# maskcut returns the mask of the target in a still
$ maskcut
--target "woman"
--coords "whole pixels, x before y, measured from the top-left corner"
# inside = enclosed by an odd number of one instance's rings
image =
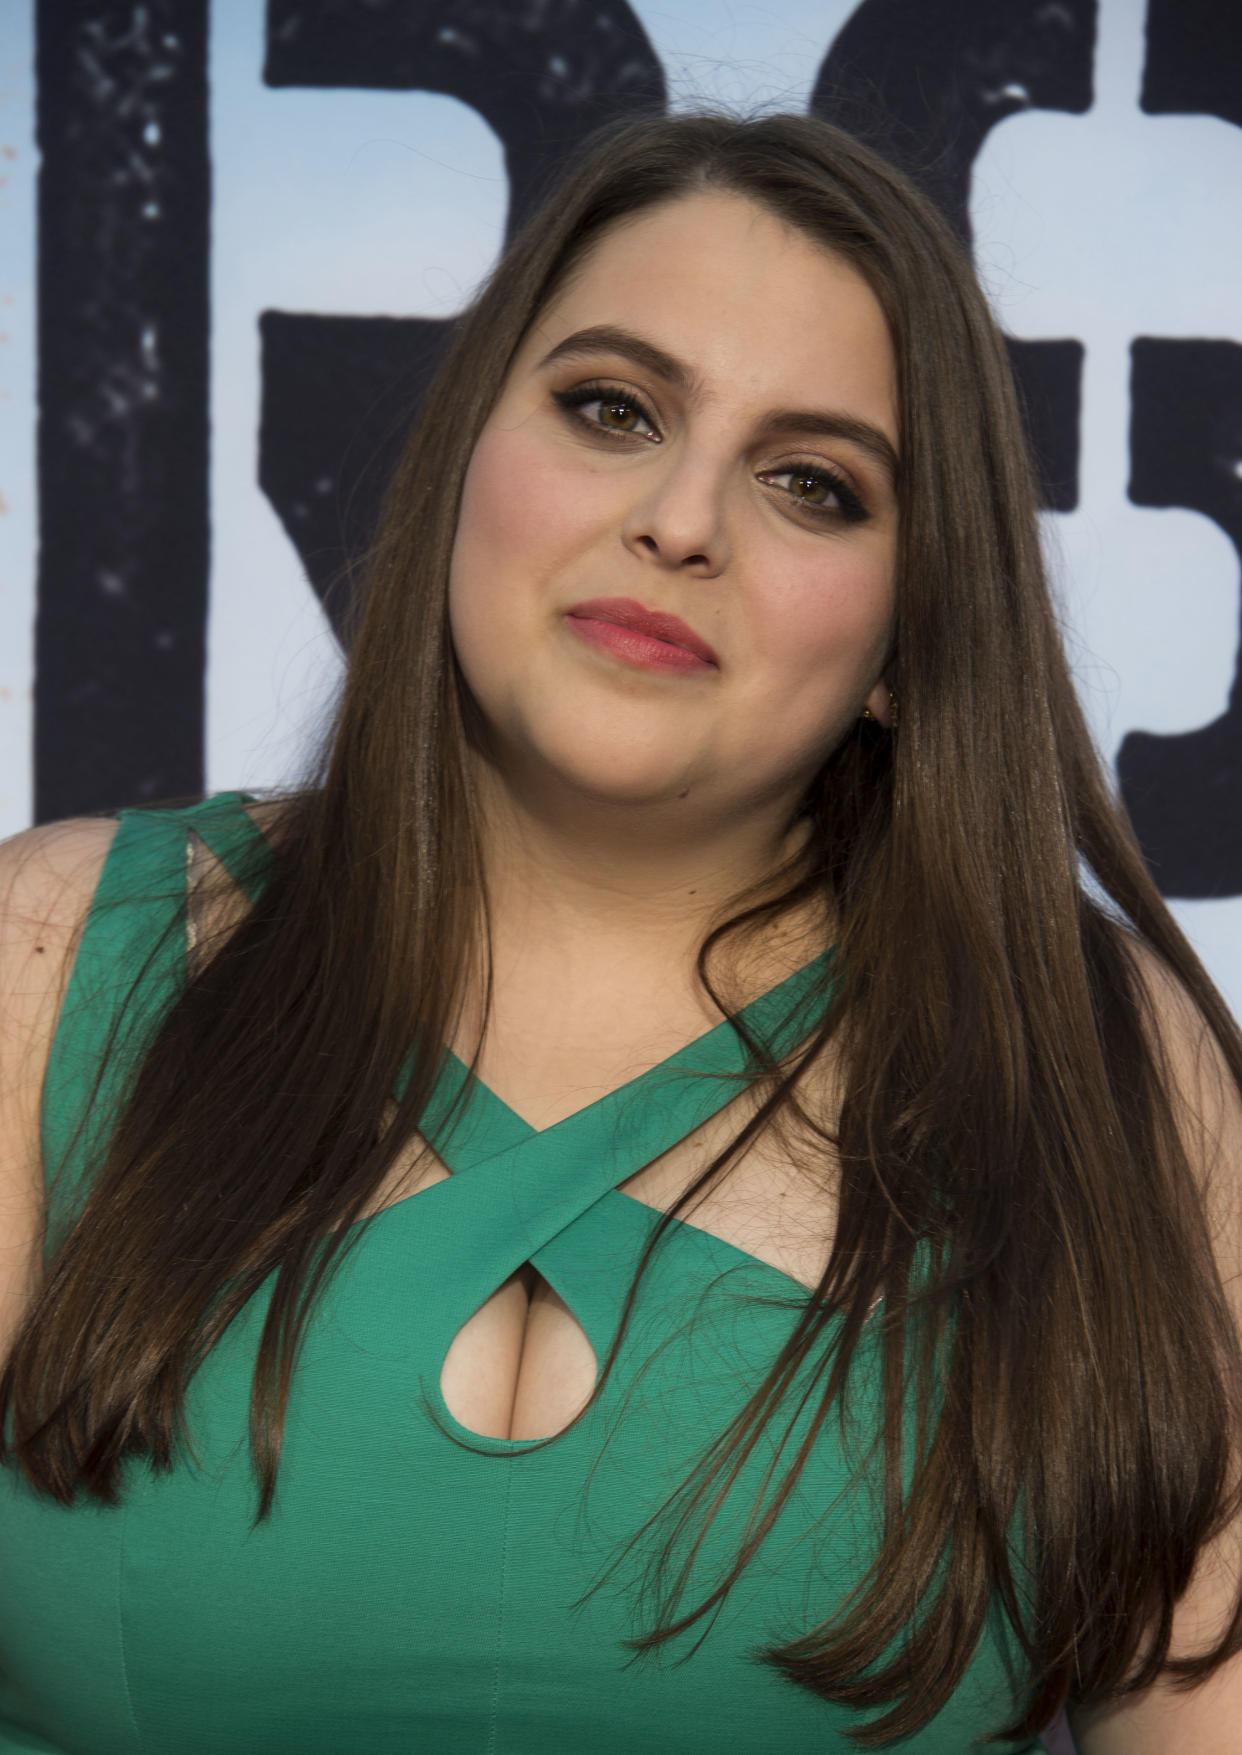
[[[508,253],[467,317],[391,489],[335,730],[316,785],[263,806],[237,797],[32,832],[7,848],[4,1182],[7,1451],[0,1514],[0,1751],[476,1751],[906,1748],[1027,1750],[1069,1698],[1086,1755],[1226,1747],[1242,1696],[1235,1522],[1239,1348],[1225,1288],[1237,1273],[1238,1033],[1151,884],[1102,779],[1071,688],[1042,577],[1031,476],[1003,346],[968,266],[938,214],[878,157],[810,119],[638,121],[604,139]]]

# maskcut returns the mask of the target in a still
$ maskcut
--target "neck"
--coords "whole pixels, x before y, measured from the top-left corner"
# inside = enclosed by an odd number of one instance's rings
[[[696,984],[694,969],[699,948],[713,925],[726,918],[736,898],[766,884],[777,894],[776,874],[802,848],[805,826],[790,826],[788,801],[763,809],[710,813],[681,799],[638,805],[516,791],[487,763],[478,769],[485,874],[494,962],[498,980],[520,963],[527,977],[565,989],[583,987],[599,993],[609,971],[626,970],[625,982],[657,991],[674,983],[688,993]],[[822,906],[815,906],[764,931],[761,942],[737,949],[738,980],[759,992],[824,948],[828,936]]]

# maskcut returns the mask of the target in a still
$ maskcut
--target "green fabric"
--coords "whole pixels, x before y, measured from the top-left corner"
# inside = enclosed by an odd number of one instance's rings
[[[826,1618],[863,1573],[874,1543],[874,1483],[835,1421],[821,1435],[798,1490],[716,1617],[677,1639],[660,1660],[629,1667],[622,1639],[642,1629],[636,1591],[650,1546],[642,1543],[601,1590],[574,1606],[742,1406],[796,1320],[806,1294],[795,1281],[691,1224],[674,1223],[643,1283],[612,1379],[593,1410],[550,1445],[478,1439],[455,1422],[439,1392],[440,1362],[460,1325],[522,1262],[532,1261],[576,1315],[601,1361],[607,1354],[639,1255],[659,1216],[615,1187],[728,1101],[745,1061],[735,1033],[723,1024],[632,1083],[543,1132],[530,1128],[450,1056],[424,1126],[453,1175],[362,1224],[312,1325],[294,1386],[274,1515],[258,1528],[246,1433],[251,1377],[269,1289],[264,1287],[196,1374],[186,1408],[193,1453],[158,1478],[141,1459],[128,1467],[121,1506],[64,1508],[34,1493],[11,1469],[0,1476],[0,1748],[71,1755],[366,1755],[413,1750],[432,1755],[591,1755],[845,1752],[852,1716],[787,1683],[753,1654]],[[127,1080],[119,1069],[89,1102],[104,1049],[115,1030],[129,1068],[183,981],[185,835],[192,826],[231,869],[254,868],[261,845],[236,793],[183,812],[123,813],[67,992],[45,1091],[44,1136],[49,1166],[66,1161],[51,1207],[59,1228],[69,1222]],[[1014,1711],[1011,1653],[998,1624],[989,1627],[963,1684],[932,1725],[902,1749],[959,1755]],[[698,1602],[735,1550],[776,1448],[775,1432],[747,1461],[694,1564],[688,1606]],[[830,952],[748,1007],[746,1021],[779,1048],[802,1039],[824,999]],[[861,1453],[878,1406],[879,1380],[870,1343],[860,1353],[855,1407]]]

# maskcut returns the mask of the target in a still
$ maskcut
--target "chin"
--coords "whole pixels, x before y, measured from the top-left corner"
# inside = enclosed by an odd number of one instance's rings
[[[613,735],[584,735],[580,726],[568,729],[566,736],[526,741],[520,764],[528,783],[578,795],[594,805],[640,806],[665,804],[685,795],[696,779],[685,749],[660,751],[646,744],[635,747]]]
[[[671,803],[687,794],[694,785],[691,776],[680,766],[672,772],[666,764],[655,768],[651,764],[615,762],[599,766],[578,761],[560,766],[556,776],[562,786],[594,804],[635,807],[656,806]]]

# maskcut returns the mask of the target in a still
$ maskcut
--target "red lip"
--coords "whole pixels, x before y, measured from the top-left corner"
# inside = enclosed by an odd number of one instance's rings
[[[674,615],[647,609],[635,600],[624,598],[600,598],[576,604],[566,612],[570,618],[607,622],[669,645],[682,648],[704,662],[718,667],[720,661],[713,649],[685,623]]]

